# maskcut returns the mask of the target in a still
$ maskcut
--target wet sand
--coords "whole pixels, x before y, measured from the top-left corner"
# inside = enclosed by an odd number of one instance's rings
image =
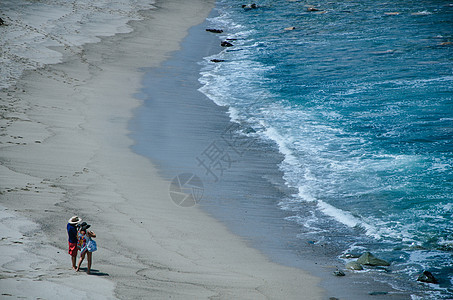
[[[198,299],[202,298],[241,299],[277,298],[282,299],[322,299],[325,293],[318,287],[319,279],[301,270],[274,263],[197,207],[189,209],[174,205],[169,194],[169,181],[160,176],[154,164],[131,150],[133,142],[129,136],[128,123],[135,108],[143,103],[133,96],[140,91],[144,67],[156,67],[178,48],[188,29],[204,20],[214,5],[211,1],[171,1],[157,2],[157,9],[143,12],[144,20],[131,22],[134,32],[101,39],[99,43],[86,45],[76,55],[55,47],[64,55],[63,62],[27,73],[13,86],[1,92],[2,110],[0,155],[1,243],[0,289],[5,297],[64,298],[85,293],[91,298],[161,298]],[[98,251],[93,254],[92,276],[85,275],[86,261],[82,266],[82,272],[74,273],[67,250],[66,222],[73,215],[79,215],[90,224],[97,235]]]

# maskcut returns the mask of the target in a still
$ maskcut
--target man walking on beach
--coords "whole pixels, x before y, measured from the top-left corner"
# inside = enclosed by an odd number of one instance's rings
[[[78,250],[77,243],[78,242],[77,235],[77,230],[76,225],[83,220],[77,216],[73,216],[73,217],[69,219],[67,226],[68,238],[69,248],[68,252],[71,256],[72,263],[72,267],[75,271],[77,268],[76,263],[76,259]]]

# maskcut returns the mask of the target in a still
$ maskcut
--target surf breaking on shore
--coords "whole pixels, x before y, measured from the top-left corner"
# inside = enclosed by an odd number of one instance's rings
[[[322,298],[323,292],[318,286],[320,280],[300,270],[275,264],[198,209],[180,209],[169,199],[168,182],[162,179],[150,161],[132,152],[127,126],[133,111],[142,102],[132,97],[139,90],[142,77],[140,68],[156,66],[168,57],[168,53],[177,49],[187,30],[205,19],[214,4],[210,1],[193,1],[171,0],[159,3],[160,10],[133,12],[128,20],[123,14],[115,15],[120,9],[80,1],[74,6],[53,1],[27,2],[2,2],[12,15],[2,12],[5,23],[0,29],[11,33],[7,50],[2,57],[6,71],[1,74],[9,80],[0,93],[2,109],[1,130],[0,185],[2,232],[5,236],[1,243],[0,291],[14,297],[69,298],[77,288],[77,296],[84,292],[97,299],[154,297],[159,298],[254,298],[261,297],[290,299],[303,293],[311,298]],[[91,224],[97,235],[98,250],[93,256],[92,276],[88,279],[84,273],[73,274],[67,249],[67,237],[65,228],[68,218],[76,213]],[[62,37],[72,31],[70,23],[78,26],[82,22],[87,26],[82,31],[90,32],[88,44]],[[93,32],[93,28],[99,29],[96,14],[104,16],[120,34],[109,29],[105,35]],[[19,12],[30,17],[21,19],[23,32],[13,30],[20,22],[14,23],[13,12]],[[20,36],[30,41],[43,40],[36,49],[21,41]],[[124,2],[125,7],[144,8],[135,2]],[[21,44],[24,52],[13,50]],[[74,24],[62,16],[72,16]],[[131,22],[137,15],[143,19]],[[86,10],[87,15],[77,14]]]

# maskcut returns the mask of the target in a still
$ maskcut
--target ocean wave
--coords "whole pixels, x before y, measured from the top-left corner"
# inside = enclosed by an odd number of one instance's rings
[[[435,49],[414,30],[401,23],[407,32],[398,40],[391,35],[401,29],[385,26],[391,17],[383,15],[385,11],[367,11],[366,15],[373,15],[372,19],[343,19],[340,14],[317,15],[313,20],[313,14],[293,15],[289,8],[283,16],[269,13],[276,7],[269,7],[258,15],[249,16],[228,6],[228,13],[221,13],[215,23],[230,30],[221,37],[239,37],[237,51],[224,50],[216,56],[226,61],[219,64],[211,64],[207,58],[200,77],[201,91],[216,103],[228,107],[231,119],[254,129],[254,136],[272,142],[283,156],[283,160],[279,165],[286,185],[297,192],[279,201],[279,208],[291,213],[287,219],[301,225],[303,238],[317,234],[318,240],[335,230],[339,232],[337,240],[346,239],[357,241],[374,250],[398,254],[394,268],[407,273],[413,264],[421,265],[411,260],[405,265],[406,252],[419,248],[437,252],[451,251],[451,227],[448,221],[453,215],[448,204],[452,196],[450,180],[453,175],[449,129],[451,119],[451,66],[446,49]],[[411,10],[405,8],[399,16],[407,22],[419,22],[409,15]],[[289,22],[297,28],[289,34],[285,34],[283,22]],[[436,259],[424,258],[427,267],[434,267]],[[372,55],[371,52],[392,49],[383,55]],[[418,64],[432,57],[436,64]],[[368,23],[381,25],[368,28]]]

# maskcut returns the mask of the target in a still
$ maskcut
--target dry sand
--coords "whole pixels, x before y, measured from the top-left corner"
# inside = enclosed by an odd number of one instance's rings
[[[127,126],[134,108],[142,103],[132,96],[139,91],[142,74],[139,68],[156,66],[178,47],[188,28],[202,22],[212,8],[212,1],[170,0],[156,4],[157,10],[144,12],[145,20],[131,23],[135,32],[102,39],[101,43],[87,45],[78,55],[66,55],[64,62],[25,74],[17,85],[1,93],[0,178],[0,284],[1,298],[7,299],[20,297],[54,299],[74,298],[97,299],[108,298],[139,299],[143,298],[216,299],[321,299],[326,296],[318,286],[320,280],[300,270],[275,264],[198,208],[182,208],[174,204],[169,197],[169,183],[158,176],[156,169],[149,160],[134,153],[129,149],[133,142],[128,136]],[[89,276],[83,271],[76,273],[72,270],[67,249],[66,223],[72,215],[79,215],[90,224],[97,235],[98,251],[93,254],[93,275]]]

